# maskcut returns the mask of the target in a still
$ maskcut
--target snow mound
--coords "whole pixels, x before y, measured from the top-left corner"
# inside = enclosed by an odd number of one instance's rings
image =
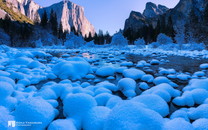
[[[89,73],[92,71],[89,63],[84,60],[85,59],[79,58],[72,58],[71,61],[62,61],[58,63],[54,66],[52,70],[53,70],[54,74],[58,76],[61,79],[70,79],[75,80],[80,79],[84,77]]]
[[[135,80],[141,79],[143,75],[144,77],[145,73],[145,72],[142,71],[137,69],[127,69],[123,71],[123,73],[124,77],[129,78],[131,78]]]
[[[187,90],[191,91],[191,90],[199,88],[200,89],[204,89],[208,91],[208,79],[192,79],[189,83],[189,85],[183,88],[183,91],[189,91]]]
[[[208,119],[202,118],[203,119],[199,119],[193,122],[192,124],[194,128],[194,130],[208,130]]]
[[[53,119],[55,118],[56,114],[55,109],[46,101],[41,98],[29,98],[31,99],[27,99],[20,103],[16,108],[14,112],[15,120],[22,122],[42,122],[42,124],[38,125],[33,125],[29,128],[32,129],[46,129],[46,128]]]
[[[203,63],[205,64],[201,64],[200,67],[202,69],[208,69],[208,63]]]
[[[173,87],[177,87],[179,86],[167,78],[162,76],[158,77],[156,77],[153,81],[154,84],[157,85],[164,83],[168,83],[169,84]]]
[[[188,122],[190,121],[188,116],[187,109],[186,112],[183,108],[178,110],[177,110],[173,113],[172,114],[170,117],[170,119],[178,118],[182,118]]]
[[[1,111],[0,120],[0,125],[1,123],[0,128],[2,130],[7,130],[8,128],[8,121],[13,121],[14,119],[15,118],[11,115],[10,114],[8,110],[4,107],[0,106],[0,113]]]
[[[109,114],[109,115],[104,126],[104,130],[115,129],[128,129],[135,130],[144,129],[153,130],[158,129],[162,129],[162,128],[164,121],[162,117],[156,112],[146,108],[145,107],[144,105],[133,101],[125,101],[116,105]]]
[[[185,91],[181,97],[177,97],[173,100],[173,104],[174,103],[179,106],[194,106],[196,104],[202,104],[208,97],[208,91],[207,91],[203,89],[195,89],[191,91]]]
[[[147,82],[148,83],[152,83],[154,79],[154,77],[152,75],[148,74],[143,76],[142,76],[141,80]]]
[[[106,121],[109,114],[111,110],[109,108],[105,107],[97,106],[99,107],[95,107],[91,109],[88,113],[86,113],[83,125],[83,129],[88,130],[99,130],[103,129],[105,121]]]
[[[202,118],[208,118],[208,104],[203,104],[201,105],[196,108],[189,109],[188,114],[189,118],[193,120],[196,120]]]
[[[59,119],[54,121],[49,125],[48,130],[77,130],[72,120],[68,119]]]
[[[172,97],[176,97],[180,95],[181,92],[180,91],[175,89],[168,84],[167,83],[163,83],[161,84],[160,84],[149,89],[143,92],[142,94],[155,94],[161,97],[162,98],[167,102],[168,102],[170,101]]]
[[[110,98],[114,96],[108,93],[102,93],[104,94],[100,94],[96,96],[95,95],[95,99],[96,101],[98,106],[106,106],[107,103]]]
[[[152,94],[148,94],[150,95],[143,95],[132,98],[131,100],[134,101],[141,103],[142,103],[148,107],[146,108],[148,108],[157,112],[162,116],[164,117],[168,115],[169,113],[169,107],[167,103],[160,97],[156,95]]]
[[[183,119],[184,118],[176,118],[172,120],[166,122],[164,126],[164,130],[194,130],[193,126],[191,125],[193,124],[191,124]]]
[[[135,91],[136,87],[136,83],[135,80],[134,80],[130,78],[124,78],[118,81],[118,86],[119,90],[121,90],[126,97],[130,98],[136,96],[136,92]]]
[[[0,99],[5,98],[9,96],[13,93],[14,89],[12,85],[6,82],[2,81],[0,81]]]
[[[108,89],[112,91],[117,91],[118,90],[118,86],[114,86],[116,85],[107,81],[103,81],[105,82],[101,82],[95,85],[100,88],[102,87]]]
[[[111,76],[113,76],[115,72],[115,68],[111,66],[106,66],[102,67],[98,69],[97,68],[96,75],[104,77]]]
[[[77,117],[81,118],[90,110],[97,105],[96,100],[91,96],[87,94],[81,93],[77,93],[79,94],[68,94],[66,98],[64,99],[63,103],[63,107],[64,113],[66,116],[67,117]]]

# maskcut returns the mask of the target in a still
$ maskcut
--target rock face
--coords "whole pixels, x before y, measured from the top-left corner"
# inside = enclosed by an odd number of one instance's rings
[[[82,33],[83,36],[88,35],[90,31],[94,36],[95,30],[93,26],[87,19],[84,14],[84,8],[69,1],[63,1],[65,2],[60,2],[51,6],[44,8],[40,9],[39,12],[39,13],[41,17],[45,9],[46,13],[47,11],[48,17],[49,17],[51,10],[55,10],[54,11],[57,15],[58,22],[62,22],[63,28],[63,29],[67,31],[71,31],[71,27],[72,27],[76,28],[74,29]]]
[[[139,28],[140,29],[142,28],[146,25],[150,24],[154,25],[155,23],[155,18],[156,20],[158,16],[163,14],[167,12],[169,10],[166,6],[160,5],[157,6],[156,4],[149,2],[146,5],[146,7],[142,15],[140,12],[138,12],[132,11],[130,14],[129,18],[125,21],[125,25],[124,30],[125,31],[129,29],[134,31],[132,32],[137,32]]]
[[[144,15],[143,15],[139,12],[132,11],[130,14],[129,18],[126,20],[125,25],[125,29],[123,30],[131,29],[135,30],[135,31],[139,29],[145,25],[146,23],[146,19]]]
[[[147,18],[153,18],[159,16],[157,15],[161,15],[168,11],[169,10],[166,6],[160,5],[157,6],[157,5],[151,2],[148,2],[146,5],[146,7],[143,13],[143,15]]]
[[[87,19],[84,14],[84,8],[71,2],[68,0],[63,1],[52,5],[48,7],[43,8],[32,0],[6,0],[7,4],[7,6],[17,13],[20,13],[27,16],[29,18],[34,21],[35,20],[40,20],[41,17],[45,9],[48,15],[48,19],[50,17],[50,13],[52,9],[56,12],[57,16],[57,19],[58,23],[62,22],[63,28],[65,30],[70,32],[71,31],[71,27],[74,27],[76,31],[81,32],[83,36],[88,35],[90,31],[93,36],[95,34],[95,30],[93,26]],[[6,13],[2,10],[0,10],[0,17],[4,18],[5,14]]]

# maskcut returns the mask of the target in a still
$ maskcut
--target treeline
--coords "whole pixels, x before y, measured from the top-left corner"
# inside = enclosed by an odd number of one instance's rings
[[[143,38],[145,40],[146,44],[156,41],[157,37],[160,33],[163,33],[172,38],[174,38],[175,34],[173,22],[172,17],[169,16],[167,20],[165,15],[161,15],[157,20],[156,28],[155,26],[154,28],[152,24],[145,25],[141,28],[139,29],[135,32],[132,28],[128,28],[127,30],[124,30],[123,35],[129,40],[129,44],[133,44],[135,40]]]
[[[86,42],[94,41],[94,43],[98,45],[102,45],[111,43],[112,37],[109,33],[108,31],[104,34],[102,30],[99,30],[97,34],[96,32],[93,37],[91,33],[90,32],[88,36],[84,35],[86,36],[84,38]]]
[[[21,23],[17,21],[12,21],[9,15],[7,14],[6,14],[4,19],[0,19],[0,28],[2,28],[10,37],[10,42],[11,44],[9,45],[13,47],[18,46],[24,46],[24,41],[25,41],[30,38],[33,34],[33,25],[26,23]],[[19,42],[16,40],[20,40],[22,41],[21,43],[17,45],[16,43]]]
[[[200,15],[199,12],[196,8],[192,8],[192,9],[189,14],[189,18],[184,26],[185,30],[184,33],[185,31],[185,41],[188,42],[198,42],[198,43],[202,42],[206,44],[207,46],[208,44],[208,37],[207,39],[208,33],[208,3],[205,7],[204,12],[203,11]]]

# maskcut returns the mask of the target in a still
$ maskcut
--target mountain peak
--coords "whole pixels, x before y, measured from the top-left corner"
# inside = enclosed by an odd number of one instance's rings
[[[168,9],[166,6],[160,5],[157,6],[157,5],[151,2],[147,2],[149,3],[146,3],[146,7],[143,13],[144,16],[148,18],[152,18],[157,17],[157,16],[165,13]]]

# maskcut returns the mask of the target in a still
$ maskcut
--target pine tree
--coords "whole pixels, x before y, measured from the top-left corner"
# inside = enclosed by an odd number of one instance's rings
[[[55,12],[54,13],[53,8],[50,13],[50,17],[49,22],[50,27],[53,32],[53,35],[56,36],[57,36],[58,28],[57,16]]]
[[[206,26],[208,26],[208,4],[207,4],[204,11],[203,20],[203,24]]]
[[[41,26],[45,28],[46,28],[48,21],[48,19],[47,14],[45,9],[42,17],[41,20]]]
[[[170,15],[168,18],[168,24],[166,26],[166,33],[165,34],[170,37],[173,38],[175,37],[175,32],[173,23],[172,18]]]

